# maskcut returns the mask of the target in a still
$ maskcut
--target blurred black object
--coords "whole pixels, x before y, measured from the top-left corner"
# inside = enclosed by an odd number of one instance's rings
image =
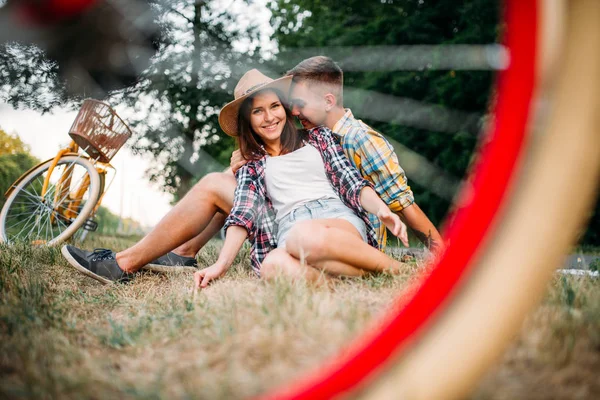
[[[159,29],[154,13],[148,1],[140,0],[6,0],[4,5],[0,10],[0,39],[3,43],[16,42],[24,44],[33,44],[44,50],[48,58],[57,62],[60,75],[65,82],[68,91],[72,94],[101,98],[108,92],[135,84],[141,72],[149,66],[151,58],[158,48]]]

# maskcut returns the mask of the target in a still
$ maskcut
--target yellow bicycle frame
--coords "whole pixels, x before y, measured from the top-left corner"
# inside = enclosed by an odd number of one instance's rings
[[[71,219],[76,217],[78,209],[83,199],[84,193],[88,190],[90,182],[90,176],[86,174],[83,180],[73,192],[69,192],[71,184],[71,177],[74,166],[68,166],[59,179],[53,201],[54,210],[49,220],[53,223],[59,215],[66,219]],[[79,146],[72,140],[67,147],[59,150],[55,157],[53,158],[46,177],[44,180],[40,195],[43,202],[50,183],[50,177],[54,169],[62,157],[69,155],[78,155]],[[105,175],[109,167],[115,169],[110,164],[102,163],[97,163],[95,166],[100,175]],[[104,195],[104,190],[100,196],[92,213],[92,216],[97,211]],[[14,186],[23,178],[19,178],[13,185]],[[63,205],[64,201],[68,201],[68,206]],[[5,194],[8,195],[12,190],[12,188]],[[22,176],[27,176],[28,172]],[[80,157],[87,158],[85,155]]]

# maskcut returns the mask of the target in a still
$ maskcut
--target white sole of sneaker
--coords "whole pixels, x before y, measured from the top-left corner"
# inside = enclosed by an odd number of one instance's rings
[[[142,270],[149,271],[164,273],[184,273],[184,272],[188,273],[195,272],[199,270],[197,267],[185,266],[167,266],[156,264],[148,264],[142,268]]]
[[[114,282],[96,274],[88,270],[80,265],[71,255],[67,249],[65,245],[61,249],[62,254],[69,263],[69,264],[80,272],[104,284],[113,284]]]

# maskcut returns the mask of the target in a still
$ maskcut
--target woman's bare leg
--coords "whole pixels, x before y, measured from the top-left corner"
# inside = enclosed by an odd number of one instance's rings
[[[273,280],[279,276],[285,276],[291,278],[292,280],[303,279],[312,282],[323,282],[326,280],[326,276],[319,270],[307,264],[302,264],[298,259],[293,257],[281,248],[277,248],[269,253],[261,265],[261,278],[267,280]]]
[[[298,222],[291,230],[286,241],[286,250],[291,256],[316,268],[333,275],[360,276],[367,272],[395,272],[401,268],[402,264],[369,245],[363,241],[355,227],[347,221],[339,219],[324,219]]]

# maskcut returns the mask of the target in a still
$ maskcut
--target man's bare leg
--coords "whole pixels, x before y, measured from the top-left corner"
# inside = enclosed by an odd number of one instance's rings
[[[227,215],[221,212],[217,212],[207,227],[198,235],[189,240],[172,251],[174,253],[181,256],[190,257],[195,257],[199,250],[216,234],[221,230],[224,225]]]
[[[236,183],[235,177],[227,173],[212,173],[201,179],[152,230],[139,242],[130,248],[118,253],[115,257],[120,268],[127,272],[135,272],[151,261],[201,234],[209,225],[218,212],[229,214],[232,206]]]

